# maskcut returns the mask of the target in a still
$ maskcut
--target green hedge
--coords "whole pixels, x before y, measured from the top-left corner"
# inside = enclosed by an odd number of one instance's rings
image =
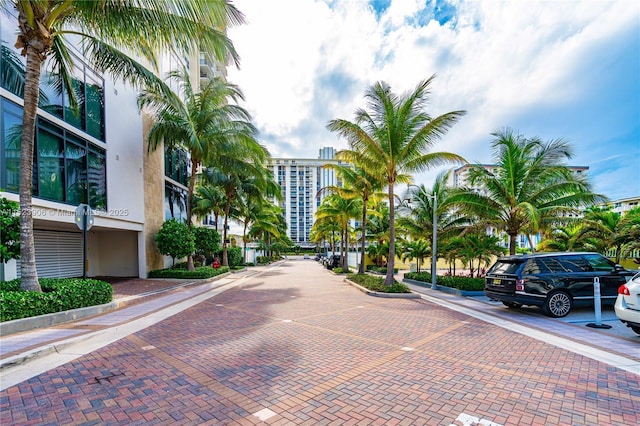
[[[170,269],[154,270],[149,272],[149,278],[167,278],[190,279],[204,279],[214,277],[224,273],[229,272],[229,267],[224,266],[215,269],[207,266],[197,267],[194,271],[189,271],[185,269]]]
[[[372,291],[387,293],[411,293],[410,289],[405,284],[394,281],[394,285],[390,286],[385,285],[384,278],[363,274],[349,274],[346,278]]]
[[[99,280],[75,278],[40,278],[39,282],[43,292],[20,291],[20,279],[0,283],[0,321],[5,321],[36,316],[108,303],[112,301],[113,291],[111,284]]]
[[[387,271],[387,267],[386,266],[382,267],[379,267],[375,265],[367,265],[366,271],[386,275]],[[394,268],[394,274],[398,273],[398,268]]]
[[[483,291],[485,287],[485,278],[476,278],[452,276],[437,276],[436,281],[438,285],[457,289],[465,291]],[[408,279],[430,283],[432,278],[431,274],[426,272],[413,272],[409,273],[405,273],[404,277]]]

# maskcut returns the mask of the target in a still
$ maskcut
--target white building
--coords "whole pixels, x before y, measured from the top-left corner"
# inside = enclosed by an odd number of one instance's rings
[[[310,242],[309,234],[315,220],[315,215],[325,195],[320,190],[328,186],[337,186],[341,185],[334,170],[323,167],[327,164],[346,164],[335,159],[336,149],[329,147],[320,148],[318,159],[284,158],[271,158],[267,168],[272,171],[276,182],[280,184],[283,200],[280,204],[287,224],[287,235],[294,243],[303,247],[311,247],[316,245]]]
[[[113,82],[109,76],[100,74],[84,61],[79,51],[71,49],[76,67],[74,78],[83,98],[79,118],[72,112],[65,93],[60,94],[48,83],[51,73],[45,69],[41,78],[41,89],[44,94],[38,112],[34,158],[33,203],[34,234],[37,270],[40,277],[75,277],[83,275],[83,235],[73,219],[78,204],[88,204],[95,212],[95,222],[87,234],[86,276],[146,277],[148,271],[166,266],[167,260],[156,251],[154,235],[168,217],[183,217],[189,167],[185,153],[167,152],[162,148],[147,154],[146,133],[152,122],[137,110],[137,92],[127,85]],[[25,65],[25,59],[12,47],[16,39],[17,18],[1,14],[0,19],[0,38],[2,45],[0,91],[0,196],[18,202],[20,143],[18,133],[21,127],[23,102],[19,88],[8,86],[9,62]],[[164,59],[163,72],[184,62],[193,64],[190,73],[195,84],[219,71],[206,56],[189,60]],[[13,279],[20,274],[19,260],[0,265],[0,279]]]

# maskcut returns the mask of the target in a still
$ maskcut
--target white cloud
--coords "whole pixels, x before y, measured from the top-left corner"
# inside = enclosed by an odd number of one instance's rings
[[[587,1],[558,2],[480,1],[450,1],[455,7],[454,19],[442,24],[422,10],[426,2],[415,0],[395,0],[379,17],[364,0],[275,0],[271,1],[235,0],[235,4],[246,16],[249,23],[228,32],[242,58],[241,71],[229,70],[229,80],[241,86],[247,98],[246,107],[251,111],[267,145],[274,156],[297,156],[315,158],[321,146],[347,146],[324,128],[327,121],[334,118],[351,119],[356,108],[365,106],[363,96],[365,89],[377,80],[386,80],[397,93],[410,90],[421,80],[436,72],[429,112],[435,115],[464,108],[469,112],[435,149],[459,153],[471,161],[489,161],[490,131],[509,125],[529,136],[576,139],[577,162],[595,161],[587,148],[613,134],[627,135],[627,139],[611,137],[617,143],[630,145],[629,138],[640,138],[640,123],[626,123],[621,117],[640,120],[640,85],[630,77],[640,66],[640,3],[626,0],[601,2]],[[625,77],[634,85],[625,91]],[[625,68],[618,62],[625,57],[629,62]],[[593,117],[603,117],[600,127]]]

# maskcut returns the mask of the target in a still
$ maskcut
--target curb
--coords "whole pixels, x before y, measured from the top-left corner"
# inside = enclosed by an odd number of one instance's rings
[[[453,294],[459,296],[465,297],[476,296],[483,296],[485,291],[475,291],[461,290],[449,287],[438,285],[435,291],[440,291],[444,293]],[[420,281],[403,278],[402,282],[427,288],[431,289],[431,284]]]
[[[199,281],[190,281],[161,289],[154,290],[136,295],[124,297],[105,304],[81,308],[54,313],[2,322],[0,322],[0,337],[36,329],[59,325],[64,323],[99,315],[127,306],[130,301],[140,298],[173,290],[178,288],[196,284],[206,284],[217,280],[227,276],[233,272],[229,272]]]
[[[352,281],[346,278],[345,277],[344,281],[351,285],[355,287],[364,293],[370,296],[378,297],[383,298],[392,298],[413,299],[419,299],[422,297],[418,294],[414,293],[388,293],[376,292],[363,287]]]

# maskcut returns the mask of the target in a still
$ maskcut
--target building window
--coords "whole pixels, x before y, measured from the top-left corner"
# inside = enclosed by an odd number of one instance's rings
[[[169,182],[165,182],[165,198],[164,202],[165,220],[173,218],[177,219],[186,220],[187,192],[186,190]]]
[[[37,123],[33,165],[33,187],[32,192],[34,196],[73,205],[89,202],[90,207],[98,209],[106,209],[106,168],[105,151],[53,123],[39,117]],[[0,105],[0,132],[3,136],[3,142],[0,146],[0,187],[10,192],[19,192],[19,169],[22,116],[21,108],[8,100],[1,100]]]
[[[181,185],[187,186],[191,169],[188,153],[182,149],[165,147],[165,175]]]

